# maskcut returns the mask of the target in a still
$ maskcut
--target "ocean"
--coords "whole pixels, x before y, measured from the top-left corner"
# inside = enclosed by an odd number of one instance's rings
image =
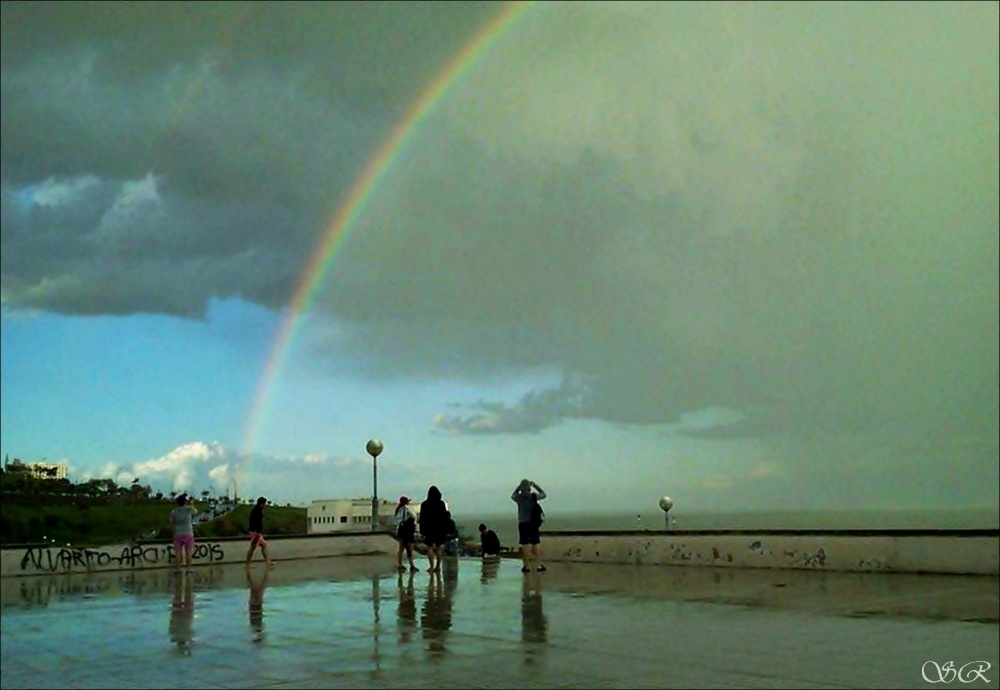
[[[671,529],[970,529],[1000,529],[1000,513],[995,509],[956,509],[952,510],[820,511],[719,513],[688,513],[674,510],[670,511]],[[564,514],[554,510],[546,510],[546,518],[542,530],[543,543],[545,531],[574,530],[661,530],[665,527],[663,511]],[[474,538],[478,536],[478,523],[484,522],[497,532],[503,545],[515,546],[517,539],[516,513],[513,508],[509,513],[473,516],[455,515],[463,537]]]

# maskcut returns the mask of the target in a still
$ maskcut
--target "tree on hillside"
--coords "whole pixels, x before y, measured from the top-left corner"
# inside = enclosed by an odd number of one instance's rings
[[[151,494],[151,488],[147,485],[140,485],[137,478],[132,484],[128,491],[128,499],[133,502],[141,500],[145,500],[149,498]]]

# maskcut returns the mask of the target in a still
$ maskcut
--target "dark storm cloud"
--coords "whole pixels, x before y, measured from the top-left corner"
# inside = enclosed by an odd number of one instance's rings
[[[198,316],[210,298],[237,295],[276,309],[285,305],[333,212],[368,157],[403,110],[468,35],[496,11],[496,5],[470,3],[444,12],[440,6],[416,3],[402,7],[376,3],[286,4],[229,3],[225,4],[9,3],[3,4],[2,144],[0,163],[4,193],[3,240],[3,301],[9,308],[32,308],[72,314],[163,313]],[[159,199],[144,206],[120,202],[121,191],[154,175]],[[78,187],[81,179],[91,181],[79,194],[63,194],[56,204],[26,206],[40,184],[62,189]]]
[[[440,414],[435,420],[435,428],[443,433],[458,435],[518,434],[539,432],[569,417],[579,416],[586,411],[585,400],[588,392],[582,382],[565,378],[560,385],[550,389],[532,390],[512,405],[495,402],[483,401],[465,406],[477,411],[464,415],[454,415]]]

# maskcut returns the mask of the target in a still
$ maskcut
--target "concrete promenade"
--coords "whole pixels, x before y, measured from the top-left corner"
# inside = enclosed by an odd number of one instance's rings
[[[999,687],[998,578],[990,576],[918,575],[550,562],[548,572],[522,575],[518,560],[486,565],[474,559],[452,559],[439,578],[425,572],[397,575],[383,554],[281,562],[268,574],[260,562],[248,574],[240,565],[203,565],[181,576],[162,569],[5,578],[0,611],[0,688],[584,688]],[[947,670],[948,661],[965,671],[961,680]]]

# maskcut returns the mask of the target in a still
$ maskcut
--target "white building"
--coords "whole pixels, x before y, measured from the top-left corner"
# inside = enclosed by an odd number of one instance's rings
[[[314,500],[307,510],[307,533],[321,533],[345,531],[371,530],[372,514],[372,498],[344,498],[336,499]],[[379,526],[383,528],[391,527],[396,505],[393,501],[380,500],[378,506]]]
[[[68,479],[68,464],[63,462],[57,463],[37,462],[23,463],[15,458],[14,463],[5,462],[5,472],[19,472],[28,473],[33,479],[49,480]]]

